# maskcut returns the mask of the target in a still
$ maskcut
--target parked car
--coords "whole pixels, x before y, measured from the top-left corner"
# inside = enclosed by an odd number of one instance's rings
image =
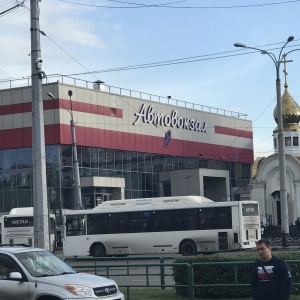
[[[90,300],[95,299],[102,300],[125,300],[124,296],[120,291],[115,281],[102,277],[90,274],[78,273],[62,260],[50,252],[46,250],[38,248],[34,248],[24,245],[16,245],[12,246],[6,245],[0,245],[0,300],[37,300],[41,299],[46,300],[66,300],[71,299]]]

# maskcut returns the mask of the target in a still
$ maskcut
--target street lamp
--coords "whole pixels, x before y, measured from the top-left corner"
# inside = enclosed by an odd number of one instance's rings
[[[74,205],[74,209],[82,209],[83,207],[82,203],[81,190],[80,180],[79,165],[78,159],[77,152],[75,129],[75,123],[73,117],[72,105],[72,101],[71,98],[73,93],[69,89],[68,94],[70,98],[71,108],[71,110],[69,110],[58,101],[57,100],[51,92],[47,93],[48,96],[54,100],[58,102],[58,104],[62,106],[65,110],[69,112],[71,117],[70,121],[71,129],[72,144],[73,154],[73,166],[74,174],[75,186]]]
[[[288,43],[294,40],[294,36],[289,36],[286,42],[282,47],[277,58],[274,53],[268,51],[253,47],[249,47],[243,44],[239,43],[234,44],[235,47],[240,47],[249,49],[253,49],[261,52],[261,54],[267,54],[271,58],[274,63],[276,70],[276,91],[277,99],[278,121],[278,149],[279,165],[280,187],[281,215],[282,225],[282,233],[283,237],[282,246],[288,246],[287,238],[289,235],[288,207],[287,197],[286,178],[286,169],[285,154],[283,132],[283,127],[282,104],[281,93],[280,68],[280,64],[282,63],[281,56],[283,50]]]

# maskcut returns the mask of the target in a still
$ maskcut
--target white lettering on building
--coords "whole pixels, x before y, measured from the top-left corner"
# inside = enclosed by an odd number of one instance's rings
[[[202,122],[198,120],[188,118],[178,117],[177,110],[173,110],[171,113],[166,115],[154,112],[154,108],[151,104],[147,110],[147,105],[143,104],[141,107],[139,112],[134,114],[136,116],[136,120],[134,121],[133,125],[137,124],[141,119],[143,123],[154,124],[152,125],[158,126],[175,127],[198,132],[207,132],[207,122]]]

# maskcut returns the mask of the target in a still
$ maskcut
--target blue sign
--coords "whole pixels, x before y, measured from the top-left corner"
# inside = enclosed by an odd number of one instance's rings
[[[171,140],[171,130],[169,130],[165,133],[164,142],[164,147],[168,147],[169,144]]]

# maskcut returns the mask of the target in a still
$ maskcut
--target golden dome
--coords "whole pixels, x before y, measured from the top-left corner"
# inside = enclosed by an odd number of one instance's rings
[[[286,87],[283,95],[282,98],[282,108],[283,126],[286,127],[285,125],[290,124],[298,124],[300,120],[300,108],[299,106],[292,97],[289,92],[287,88]],[[276,122],[278,125],[278,113],[277,104],[276,106],[273,115]],[[294,127],[295,129],[295,126],[291,126]]]
[[[283,123],[283,131],[286,132],[298,131],[299,133],[300,129],[300,128],[298,124],[294,123]],[[278,126],[274,129],[273,133],[279,132],[278,131]]]

